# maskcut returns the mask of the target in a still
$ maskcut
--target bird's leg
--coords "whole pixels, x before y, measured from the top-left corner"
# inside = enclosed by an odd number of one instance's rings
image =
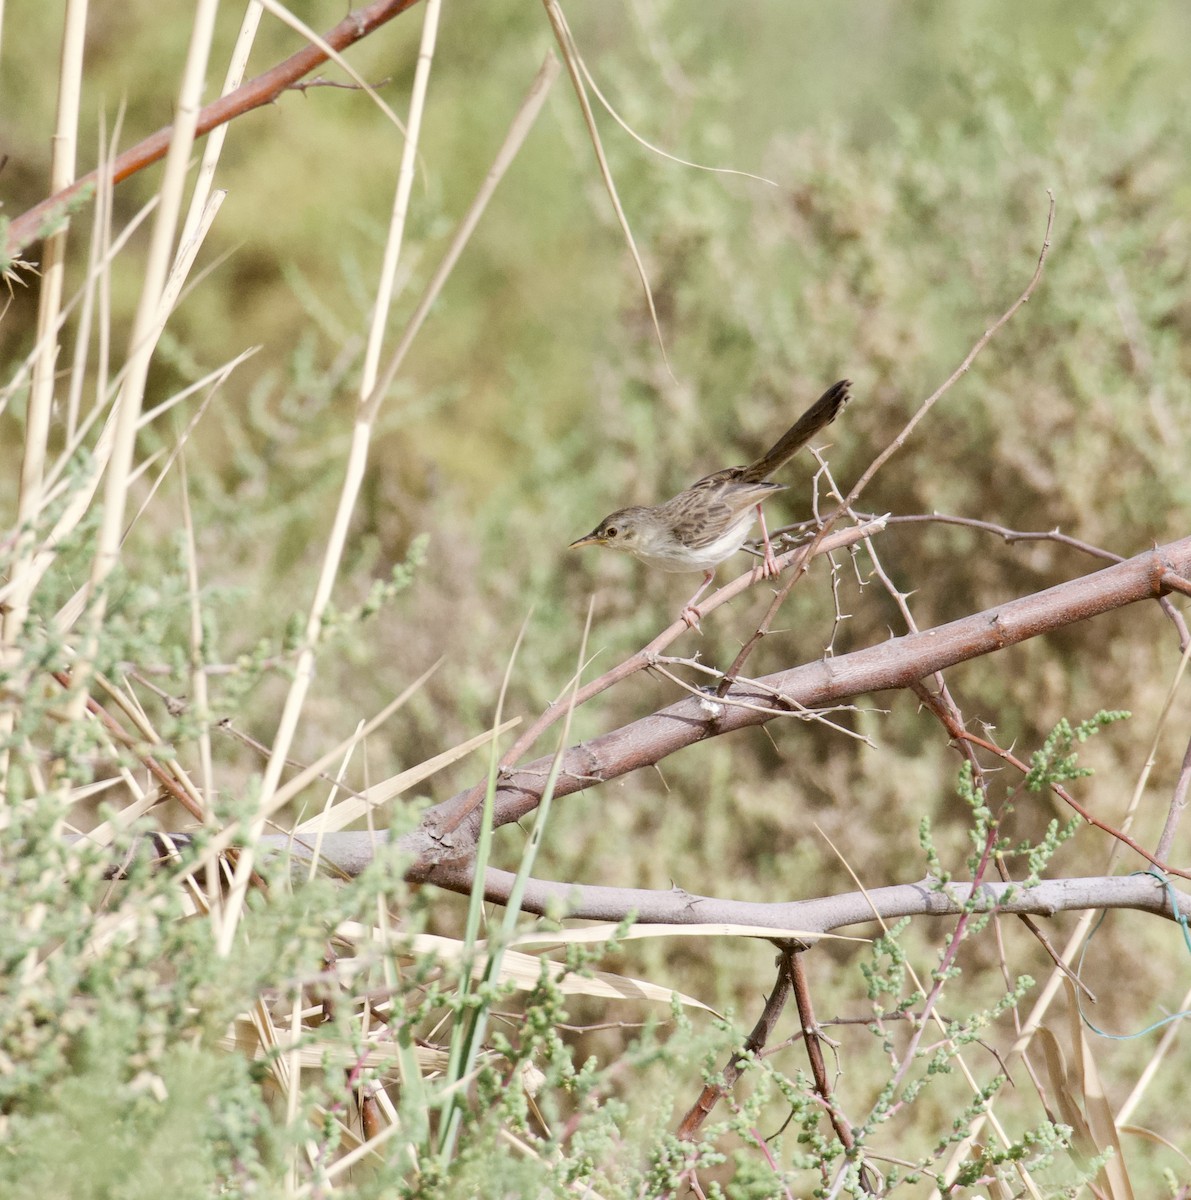
[[[762,561],[755,569],[757,581],[777,576],[780,572],[767,530],[762,506],[759,502],[756,507],[762,530],[764,549]]]
[[[714,568],[707,571],[701,585],[690,599],[683,607],[680,614],[681,619],[691,628],[699,628],[701,614],[694,606],[696,602],[709,587],[714,577],[715,572]]]

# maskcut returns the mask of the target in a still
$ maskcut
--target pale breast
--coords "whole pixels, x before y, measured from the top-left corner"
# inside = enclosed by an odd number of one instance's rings
[[[664,545],[654,545],[636,556],[658,569],[670,572],[683,572],[708,571],[723,562],[742,547],[756,520],[755,506],[741,513],[714,538],[696,546],[684,545],[675,539]]]

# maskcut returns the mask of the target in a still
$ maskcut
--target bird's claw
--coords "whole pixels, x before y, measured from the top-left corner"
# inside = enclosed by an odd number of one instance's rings
[[[766,553],[756,565],[753,572],[753,582],[760,582],[770,578],[775,578],[780,574],[781,569],[771,549],[767,547]]]

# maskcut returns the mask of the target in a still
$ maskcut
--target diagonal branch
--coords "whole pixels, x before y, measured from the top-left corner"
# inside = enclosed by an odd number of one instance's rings
[[[809,663],[760,679],[761,688],[739,684],[731,693],[734,698],[768,708],[780,707],[783,700],[793,709],[836,704],[859,695],[908,686],[933,673],[1121,607],[1180,589],[1191,570],[1190,536],[1083,577],[920,633],[908,635],[844,655]],[[687,698],[646,717],[568,749],[554,795],[565,796],[656,763],[679,750],[703,740],[775,719],[756,707],[719,705],[711,698]],[[470,789],[428,810],[419,829],[402,837],[401,844],[414,858],[414,877],[438,863],[464,860],[470,855],[478,829],[477,814],[469,810]],[[542,758],[523,767],[505,770],[497,788],[495,825],[511,823],[536,807],[551,761]]]
[[[200,110],[195,137],[201,137],[242,114],[275,101],[283,92],[331,56],[318,46],[308,45],[293,55]],[[8,259],[16,258],[22,250],[52,230],[58,220],[78,206],[98,183],[98,171],[92,171],[15,218],[8,227],[4,256]],[[348,47],[414,5],[418,0],[376,0],[349,14],[324,36],[324,42],[336,52]],[[113,184],[118,183],[166,156],[173,130],[167,125],[105,165]]]
[[[683,619],[677,619],[642,649],[576,691],[572,697],[565,688],[566,702],[557,699],[534,721],[501,758],[499,769],[506,774],[551,726],[567,714],[569,705],[577,708],[631,675],[651,667],[666,648],[689,628]],[[852,545],[884,528],[885,517],[877,517],[859,526],[845,529],[779,555],[777,561],[780,571],[790,566],[799,571],[809,557]],[[481,782],[471,789],[437,828],[437,836],[442,839],[454,832],[479,805],[485,793],[486,782]],[[721,588],[701,603],[701,612],[705,615],[732,599],[757,582],[754,571],[750,570]]]

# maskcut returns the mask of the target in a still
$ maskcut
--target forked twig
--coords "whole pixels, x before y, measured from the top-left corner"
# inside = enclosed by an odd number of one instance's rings
[[[1111,562],[1124,562],[1124,556],[1063,533],[1057,528],[1046,531],[1020,531],[989,521],[935,512],[930,514],[889,515],[886,520],[889,525],[904,525],[926,523],[945,524],[977,529],[999,537],[1009,544],[1025,541],[1050,541],[1079,551],[1092,557]],[[1185,650],[1191,639],[1191,633],[1183,616],[1167,597],[1159,599],[1159,605],[1175,626],[1179,636],[1181,649]],[[1175,575],[1169,575],[1167,581],[1170,590],[1191,596],[1191,583]],[[865,514],[856,514],[863,519]]]
[[[719,1100],[726,1096],[744,1072],[750,1056],[757,1055],[768,1042],[791,993],[792,977],[786,965],[792,952],[787,946],[780,951],[779,966],[773,988],[755,1025],[740,1051],[736,1052],[725,1066],[718,1080],[705,1085],[699,1097],[679,1124],[675,1135],[681,1140],[688,1141],[692,1140]]]
[[[813,1005],[801,950],[783,955],[783,966],[790,975],[801,1028],[815,1087],[840,1142],[848,1152],[856,1145],[851,1129],[833,1101],[831,1083],[828,1076],[820,1042],[822,1037],[821,1029],[814,1016]]]

